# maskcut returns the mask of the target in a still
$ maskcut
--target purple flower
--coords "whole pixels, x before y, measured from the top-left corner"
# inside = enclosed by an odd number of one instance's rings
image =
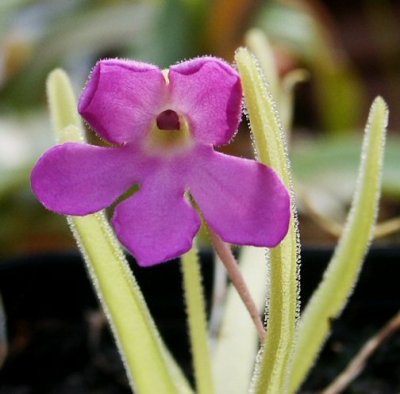
[[[214,151],[213,146],[227,144],[233,137],[240,121],[242,93],[240,79],[236,71],[224,62],[215,58],[202,57],[172,66],[167,76],[155,66],[134,61],[104,60],[98,62],[80,99],[79,112],[100,137],[112,144],[110,148],[78,143],[67,143],[53,147],[42,156],[34,168],[31,179],[33,191],[45,207],[60,214],[75,215],[86,215],[108,207],[135,184],[139,184],[140,190],[116,206],[112,222],[120,241],[136,258],[140,265],[149,266],[177,257],[190,249],[193,238],[200,228],[199,215],[187,199],[190,194],[210,227],[225,241],[236,244],[273,247],[279,243],[287,232],[290,215],[290,199],[286,189],[273,170],[255,161],[230,156]]]

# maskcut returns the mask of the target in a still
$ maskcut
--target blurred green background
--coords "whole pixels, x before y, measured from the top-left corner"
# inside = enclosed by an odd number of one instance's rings
[[[333,243],[335,236],[319,229],[318,212],[340,223],[344,217],[354,185],[359,157],[362,131],[371,101],[378,94],[387,99],[390,109],[389,140],[384,173],[384,193],[380,221],[400,216],[400,22],[400,2],[384,0],[341,1],[325,0],[164,0],[129,1],[116,0],[1,0],[0,5],[0,257],[50,250],[70,249],[74,245],[64,219],[45,210],[35,199],[30,191],[29,174],[34,162],[54,141],[46,108],[45,83],[47,73],[56,67],[63,67],[72,78],[76,94],[80,93],[90,70],[99,58],[110,57],[132,58],[157,64],[163,68],[183,59],[205,54],[218,56],[232,62],[235,49],[243,44],[246,31],[253,26],[263,30],[271,41],[280,77],[297,68],[307,69],[310,78],[296,88],[293,125],[291,132],[290,150],[293,162],[293,170],[305,201],[299,201],[302,238],[304,243]],[[248,132],[243,125],[243,130],[228,149],[231,154],[251,155],[251,146]],[[392,232],[380,242],[399,243],[399,232],[395,222]]]

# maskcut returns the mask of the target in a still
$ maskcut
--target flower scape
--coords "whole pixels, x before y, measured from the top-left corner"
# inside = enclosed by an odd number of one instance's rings
[[[290,218],[290,199],[287,189],[272,169],[256,161],[227,155],[215,151],[214,147],[230,143],[238,128],[242,111],[242,90],[239,75],[230,65],[216,58],[202,57],[174,65],[167,72],[147,63],[116,59],[102,60],[97,63],[81,96],[78,109],[81,115],[100,138],[109,143],[107,147],[78,143],[65,143],[51,148],[38,161],[31,175],[32,189],[43,205],[50,210],[65,215],[84,216],[107,208],[136,184],[140,190],[116,205],[112,220],[118,239],[142,266],[151,266],[180,256],[191,248],[193,240],[201,225],[200,215],[191,204],[192,199],[208,226],[226,242],[235,244],[274,247],[281,241],[287,232]]]

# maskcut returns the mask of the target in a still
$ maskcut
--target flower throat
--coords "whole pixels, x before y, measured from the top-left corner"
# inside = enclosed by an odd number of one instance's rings
[[[174,111],[170,109],[169,109],[162,112],[157,116],[156,121],[157,127],[161,130],[180,130],[180,124],[179,115]]]

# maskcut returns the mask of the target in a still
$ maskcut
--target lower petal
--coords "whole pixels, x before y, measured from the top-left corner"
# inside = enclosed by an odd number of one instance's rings
[[[234,244],[272,247],[277,245],[287,233],[290,217],[290,198],[287,190],[273,170],[258,162],[226,155],[209,150],[199,153],[198,166],[191,176],[189,188],[192,195],[199,207],[208,225],[226,241]]]
[[[76,215],[81,216],[98,211],[108,206],[131,187],[135,183],[141,181],[144,170],[148,168],[140,155],[127,148],[107,148],[77,143],[66,143],[52,148],[43,155],[33,169],[31,177],[32,190],[44,206],[50,210],[61,214]]]
[[[144,185],[141,190],[131,197],[117,206],[112,221],[118,237],[121,242],[135,257],[140,266],[151,266],[180,256],[191,248],[193,239],[200,227],[200,221],[198,215],[185,199],[183,195],[184,191],[169,190],[162,181]]]

